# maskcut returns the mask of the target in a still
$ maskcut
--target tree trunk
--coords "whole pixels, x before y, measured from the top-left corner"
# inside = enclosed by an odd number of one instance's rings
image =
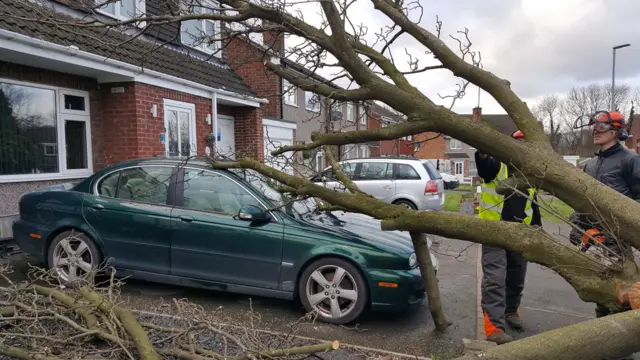
[[[416,253],[417,259],[427,294],[429,309],[431,314],[437,331],[443,331],[453,323],[447,320],[443,311],[440,295],[438,281],[430,255],[426,235],[423,233],[410,232],[411,238]]]
[[[626,356],[640,351],[640,310],[633,310],[583,322],[569,326],[549,331],[491,348],[477,355],[468,354],[456,360],[463,360],[489,359],[496,360],[558,360],[598,360]]]

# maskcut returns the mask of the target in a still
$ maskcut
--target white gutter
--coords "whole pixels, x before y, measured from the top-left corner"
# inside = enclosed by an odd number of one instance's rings
[[[60,45],[6,30],[0,28],[0,37],[39,48],[82,58],[91,61],[100,62],[118,69],[132,71],[134,77],[140,74],[143,74],[176,83],[208,92],[215,91],[217,94],[234,98],[255,102],[261,104],[265,104],[269,103],[268,99],[242,95],[227,90],[217,89],[201,84],[156,71],[147,69],[121,61],[80,50],[76,47]]]

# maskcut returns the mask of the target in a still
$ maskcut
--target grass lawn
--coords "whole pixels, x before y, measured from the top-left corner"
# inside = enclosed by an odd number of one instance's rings
[[[540,211],[543,219],[550,222],[556,223],[560,223],[564,222],[558,216],[562,218],[568,219],[574,210],[562,201],[556,198],[551,199],[553,200],[542,199],[538,199],[541,206]],[[553,214],[542,207],[548,208],[558,215]]]
[[[449,211],[456,212],[460,211],[460,204],[463,199],[473,199],[473,192],[468,192],[458,191],[458,189],[454,190],[449,190],[445,191],[446,195],[444,206],[444,211]]]
[[[458,212],[460,208],[460,204],[462,197],[463,193],[458,191],[447,191],[445,192],[446,196],[445,198],[444,209],[445,211],[449,211]]]

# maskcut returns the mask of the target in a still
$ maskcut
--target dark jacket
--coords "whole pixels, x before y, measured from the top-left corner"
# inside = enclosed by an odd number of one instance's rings
[[[502,221],[517,222],[521,222],[526,217],[525,208],[528,198],[514,191],[504,195],[504,199],[503,208],[501,216]],[[475,158],[478,174],[485,182],[490,182],[495,179],[499,172],[501,164],[497,159],[488,156],[484,159],[480,157],[480,153],[476,150],[475,154]],[[531,225],[538,226],[542,226],[540,210],[538,206],[535,202],[532,205],[533,215]],[[537,201],[537,196],[534,196],[534,200]],[[507,169],[511,172],[513,169]]]
[[[632,151],[627,149],[619,143],[606,150],[597,152],[594,157],[587,162],[583,170],[585,172],[602,183],[610,187],[624,195],[640,202],[640,156]],[[597,219],[584,215],[579,215],[575,212],[570,219],[584,230],[597,226]],[[570,238],[573,243],[578,243],[581,234],[574,229],[571,234]]]

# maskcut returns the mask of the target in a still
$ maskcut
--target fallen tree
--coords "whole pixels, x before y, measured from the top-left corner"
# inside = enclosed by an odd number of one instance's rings
[[[92,286],[89,282],[70,288],[58,287],[54,270],[31,268],[28,282],[14,283],[7,276],[9,267],[3,267],[0,271],[0,282],[7,284],[0,288],[0,354],[19,359],[43,359],[50,360],[73,359],[118,358],[152,360],[167,358],[190,360],[216,359],[221,360],[235,360],[267,358],[294,358],[340,349],[340,341],[312,341],[299,339],[293,333],[277,336],[252,326],[231,326],[226,324],[224,314],[211,313],[185,300],[173,300],[173,317],[167,317],[160,313],[138,315],[123,304],[119,289],[122,283],[114,278],[115,273],[105,282]]]
[[[208,14],[141,16],[126,20],[77,20],[70,26],[119,28],[144,22],[145,28],[192,19],[216,20],[228,23],[243,23],[254,18],[264,22],[259,26],[245,24],[244,33],[269,33],[295,35],[306,42],[293,48],[299,59],[315,62],[312,68],[337,67],[342,70],[335,78],[344,78],[357,84],[357,89],[346,89],[306,76],[271,61],[264,61],[264,67],[298,87],[333,100],[357,102],[378,101],[407,116],[406,121],[389,127],[345,132],[318,132],[313,134],[311,143],[286,146],[272,152],[273,156],[323,147],[328,154],[330,147],[393,139],[430,132],[449,135],[494,157],[519,170],[500,188],[514,190],[530,187],[548,191],[579,212],[597,217],[610,228],[612,235],[621,243],[640,250],[640,204],[604,185],[573,167],[554,152],[548,138],[528,107],[512,90],[509,82],[480,67],[473,51],[459,39],[460,57],[440,38],[440,23],[434,34],[409,17],[420,12],[419,4],[387,0],[370,0],[375,10],[393,24],[379,35],[383,43],[366,43],[363,28],[353,25],[346,14],[347,4],[326,1],[318,2],[324,16],[321,25],[314,25],[287,11],[288,5],[282,1],[250,2],[242,0],[220,0],[216,12]],[[630,311],[629,290],[640,281],[640,272],[633,257],[628,256],[610,264],[600,262],[595,258],[557,241],[541,229],[513,223],[487,221],[444,213],[415,211],[384,203],[360,191],[342,176],[347,192],[338,192],[316,185],[301,177],[292,176],[265,165],[259,160],[245,157],[228,163],[212,158],[212,166],[218,168],[249,168],[279,182],[295,195],[317,197],[335,207],[369,215],[382,221],[382,230],[403,230],[414,234],[427,233],[471,241],[479,244],[496,246],[520,253],[528,260],[553,269],[572,285],[582,300],[602,305],[620,314],[591,322],[586,327],[607,323],[617,324],[627,333],[637,334],[640,324],[635,311]],[[410,82],[412,74],[446,69],[466,84],[473,84],[489,93],[503,108],[525,136],[525,142],[515,141],[483,121],[474,121],[434,102]],[[557,337],[548,345],[531,350],[542,339],[547,339],[544,334],[491,350],[496,358],[528,358],[527,352],[538,354],[565,354],[576,346],[587,346],[586,337]],[[437,60],[437,64],[418,67],[418,61],[410,57],[409,69],[403,69],[395,63],[391,52],[394,42],[401,37],[408,38]],[[598,331],[600,342],[614,344],[618,351],[639,351],[640,345],[632,336],[622,336],[616,331],[605,333]],[[611,346],[591,347],[588,356],[596,359],[610,355]],[[325,56],[332,56],[336,63],[325,62]],[[49,17],[32,19],[36,21],[54,21]],[[435,308],[434,318],[441,316]],[[231,36],[242,36],[242,31]]]

